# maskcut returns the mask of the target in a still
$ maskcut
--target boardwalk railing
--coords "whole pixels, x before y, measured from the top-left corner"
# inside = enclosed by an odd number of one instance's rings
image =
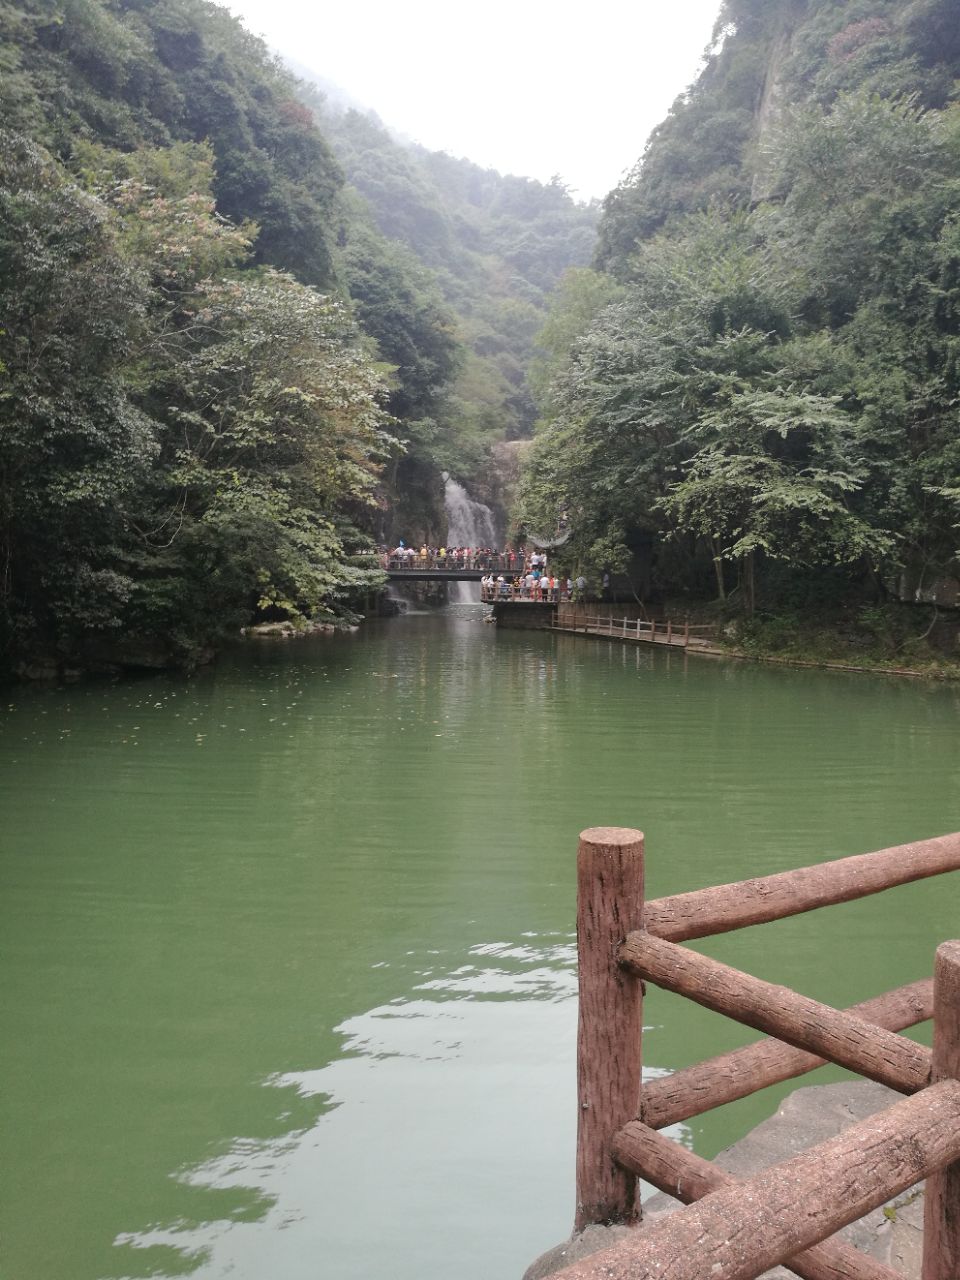
[[[709,647],[716,630],[715,624],[692,624],[687,620],[629,618],[591,612],[591,604],[584,604],[582,609],[576,609],[563,615],[556,614],[549,621],[550,628],[558,631],[575,632],[673,645],[681,647]],[[569,603],[572,599],[564,584],[553,588],[523,585],[519,587],[504,583],[481,589],[481,602],[492,604],[503,602],[518,603]]]
[[[706,644],[716,632],[714,624],[691,624],[687,619],[682,622],[670,619],[615,618],[611,615],[590,614],[588,607],[582,614],[575,610],[572,617],[554,619],[552,625],[556,630],[583,631],[587,633],[664,643],[687,647]]]
[[[716,962],[681,943],[851,900],[922,878],[960,869],[960,833],[644,903],[644,836],[637,830],[598,827],[582,833],[578,854],[578,948],[580,971],[578,1063],[577,1231],[593,1223],[634,1223],[639,1219],[638,1176],[688,1204],[688,1208],[559,1273],[567,1280],[752,1280],[779,1262],[807,1280],[898,1280],[898,1274],[830,1235],[926,1177],[923,1280],[957,1280],[960,1275],[960,941],[944,941],[937,950],[934,976],[841,1011]],[[662,1135],[657,1130],[814,1069],[832,1061],[910,1096],[799,1155],[741,1182]],[[652,982],[774,1037],[641,1085],[643,982]],[[895,1033],[933,1016],[933,1051]]]

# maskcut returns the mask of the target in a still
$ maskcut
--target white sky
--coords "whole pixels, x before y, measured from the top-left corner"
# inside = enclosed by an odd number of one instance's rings
[[[666,114],[673,100],[694,78],[720,7],[720,0],[553,0],[488,0],[466,4],[459,0],[338,0],[330,5],[300,0],[227,0],[229,8],[273,48],[335,83],[378,114],[386,125],[431,149],[466,157],[485,167],[547,181],[557,172],[581,199],[605,195],[640,156],[648,133]]]

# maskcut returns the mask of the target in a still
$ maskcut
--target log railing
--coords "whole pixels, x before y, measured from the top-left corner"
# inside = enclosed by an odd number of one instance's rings
[[[642,1177],[690,1207],[559,1273],[568,1280],[751,1280],[779,1263],[808,1280],[896,1280],[896,1273],[831,1235],[926,1177],[923,1280],[960,1280],[960,941],[945,941],[936,950],[934,975],[841,1011],[693,952],[680,943],[850,900],[907,882],[960,869],[960,833],[747,881],[644,902],[644,837],[638,830],[598,827],[582,833],[578,855],[578,952],[580,969],[576,1231],[595,1223],[635,1224],[639,1219],[638,1179]],[[658,1133],[659,1129],[812,1070],[826,1062],[837,1063],[909,1096],[835,1137],[748,1179],[738,1180]],[[643,982],[651,982],[773,1036],[641,1086]],[[896,1034],[933,1016],[933,1050]]]

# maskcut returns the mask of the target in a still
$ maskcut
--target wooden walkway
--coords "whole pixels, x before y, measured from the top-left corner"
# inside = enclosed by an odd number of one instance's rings
[[[652,620],[607,617],[586,612],[579,614],[575,612],[572,618],[555,615],[549,629],[571,633],[592,635],[605,638],[666,646],[694,651],[709,656],[722,656],[724,651],[714,643],[712,636],[715,629],[712,625],[692,625],[686,621],[682,623],[668,619]]]

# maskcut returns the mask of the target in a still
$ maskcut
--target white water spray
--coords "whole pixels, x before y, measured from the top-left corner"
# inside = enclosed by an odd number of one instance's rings
[[[446,544],[448,548],[462,546],[471,548],[488,547],[497,549],[498,541],[493,514],[487,506],[470,499],[465,489],[444,472],[445,495],[444,499],[448,525]],[[450,598],[457,602],[473,602],[479,599],[479,589],[476,583],[463,582],[450,584]]]

